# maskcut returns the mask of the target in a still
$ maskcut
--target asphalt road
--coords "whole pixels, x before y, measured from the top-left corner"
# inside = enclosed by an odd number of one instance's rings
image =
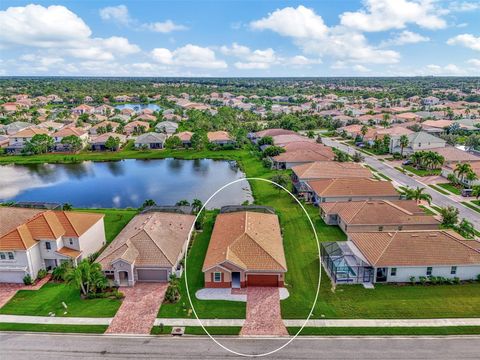
[[[460,219],[464,218],[470,221],[478,231],[480,228],[480,214],[472,209],[466,207],[462,204],[457,202],[425,185],[419,181],[407,175],[406,175],[371,156],[361,153],[365,158],[364,162],[395,181],[399,184],[415,188],[417,187],[426,188],[425,192],[432,196],[432,203],[441,207],[453,206],[459,209],[459,217]],[[325,145],[337,148],[345,152],[352,154],[357,150],[353,148],[337,142],[328,138],[322,138],[323,142]]]
[[[21,333],[0,333],[0,356],[2,360],[19,359],[25,360],[62,359],[216,359],[242,358],[224,350],[207,337],[185,337],[181,338],[161,337],[135,337],[95,335],[68,335]],[[266,357],[270,359],[356,359],[360,360],[393,359],[421,359],[450,360],[477,359],[480,352],[480,336],[460,337],[362,337],[298,338],[280,351]],[[286,339],[271,339],[217,338],[224,344],[248,354],[256,354],[271,350],[285,343]]]

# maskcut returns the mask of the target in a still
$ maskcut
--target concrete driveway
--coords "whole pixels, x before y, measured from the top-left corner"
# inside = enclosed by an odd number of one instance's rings
[[[275,287],[247,287],[247,299],[246,320],[239,335],[246,336],[285,336],[289,334],[282,320],[281,315],[279,289]]]
[[[136,283],[134,287],[121,287],[120,290],[125,294],[125,298],[106,332],[112,334],[141,334],[145,335],[150,334],[150,331],[153,326],[168,287],[168,283]]]

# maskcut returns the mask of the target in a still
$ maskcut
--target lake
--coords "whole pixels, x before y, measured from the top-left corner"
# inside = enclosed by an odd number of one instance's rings
[[[141,206],[145,199],[154,199],[158,205],[174,205],[177,201],[185,199],[191,202],[196,197],[204,202],[218,189],[231,181],[245,177],[244,173],[232,162],[207,159],[188,160],[170,159],[140,160],[129,159],[115,162],[95,162],[89,161],[73,164],[50,164],[6,165],[0,166],[0,201],[31,201],[69,203],[77,207],[116,207],[120,208]],[[208,204],[208,208],[215,208],[231,204],[240,204],[247,200],[252,201],[251,189],[247,181],[242,181],[228,187],[215,196]]]
[[[155,104],[148,104],[130,103],[125,103],[127,104],[123,104],[115,106],[115,108],[121,110],[126,108],[134,110],[136,112],[138,112],[145,109],[149,109],[153,111],[157,111],[161,110],[161,107]]]

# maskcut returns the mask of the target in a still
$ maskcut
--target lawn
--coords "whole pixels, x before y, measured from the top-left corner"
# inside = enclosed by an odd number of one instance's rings
[[[475,211],[480,213],[480,207],[473,205],[469,202],[465,201],[466,202],[462,202],[462,204]]]
[[[419,205],[419,207],[423,209],[425,214],[430,215],[438,215],[435,212],[426,207],[422,205]]]
[[[426,170],[422,169],[418,169],[410,165],[402,165],[403,168],[415,174],[416,175],[423,177],[426,176],[433,176],[440,175],[441,171],[441,169],[436,169],[430,170],[432,169]]]
[[[62,283],[53,283],[51,282],[46,284],[38,290],[21,290],[6,304],[0,310],[0,314],[43,316],[49,316],[50,311],[58,317],[113,317],[121,304],[121,301],[116,299],[97,299],[85,300],[81,299],[79,291],[73,287]],[[62,301],[68,306],[67,310],[63,307]],[[65,310],[68,313],[64,314]]]
[[[450,183],[439,183],[435,185],[439,187],[440,187],[456,195],[461,195],[461,190],[454,185]]]
[[[451,326],[447,327],[391,327],[387,328],[363,327],[305,327],[299,335],[300,336],[304,335],[323,336],[355,336],[360,335],[369,336],[384,335],[388,336],[397,335],[409,335],[413,336],[430,335],[469,335],[480,334],[480,327],[476,326]],[[296,334],[300,328],[296,327],[288,327],[287,329],[290,335]]]
[[[13,331],[36,332],[44,332],[67,333],[84,333],[101,334],[105,332],[108,326],[104,325],[69,325],[47,324],[34,324],[12,323],[0,323],[0,331]]]
[[[431,188],[435,190],[444,195],[450,195],[452,194],[447,191],[441,188],[436,185],[430,184],[431,185],[427,185]]]

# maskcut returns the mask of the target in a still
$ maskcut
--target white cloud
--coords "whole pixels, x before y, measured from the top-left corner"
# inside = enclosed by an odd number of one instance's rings
[[[186,67],[212,69],[223,69],[228,67],[225,61],[217,59],[215,52],[211,49],[206,47],[202,47],[195,45],[189,44],[172,51],[165,48],[155,48],[151,53],[154,60],[163,65]]]
[[[140,48],[123,37],[97,38],[91,38],[92,32],[83,20],[64,6],[53,6],[45,7],[38,5],[28,5],[24,7],[11,7],[4,11],[0,11],[0,41],[7,46],[17,46],[48,49],[50,52],[54,52],[58,55],[67,55],[76,58],[98,60],[112,60],[117,56],[127,55],[139,52]]]
[[[447,44],[450,45],[460,45],[470,49],[480,51],[480,36],[478,37],[473,36],[475,35],[469,34],[461,34],[456,36],[449,39],[448,38]]]
[[[450,64],[443,66],[438,65],[434,64],[429,64],[431,65],[427,65],[425,69],[421,70],[422,73],[426,75],[462,75],[466,74],[465,70],[460,68],[456,65],[454,64]]]
[[[364,9],[354,12],[346,12],[340,15],[340,20],[341,24],[347,27],[363,31],[371,32],[405,28],[408,23],[412,23],[424,28],[433,29],[441,29],[446,27],[446,21],[441,17],[446,12],[438,8],[434,5],[435,1],[431,0],[364,0]]]
[[[230,47],[226,46],[222,46],[220,49],[223,55],[232,56],[242,60],[235,63],[234,64],[235,67],[242,70],[249,69],[268,69],[273,64],[278,63],[279,60],[275,52],[272,48],[252,50],[249,47],[233,43]]]
[[[225,45],[220,48],[220,51],[225,55],[239,57],[244,57],[249,56],[251,52],[250,48],[246,46],[240,45],[234,42],[231,47],[225,46]]]
[[[474,11],[480,9],[480,2],[466,2],[454,1],[449,5],[449,9],[453,12],[467,12]]]
[[[167,33],[169,33],[175,31],[180,31],[189,29],[186,26],[177,24],[170,20],[167,20],[163,22],[157,22],[153,23],[145,24],[142,26],[154,32]]]
[[[387,46],[396,45],[398,46],[407,44],[411,44],[429,41],[429,37],[423,36],[417,33],[416,33],[406,30],[403,31],[397,34],[392,38],[381,43],[380,45],[383,46]]]
[[[128,8],[124,5],[120,5],[114,6],[104,8],[99,10],[100,17],[104,20],[108,20],[116,22],[123,25],[129,25],[133,20],[129,14]]]
[[[319,59],[311,59],[306,57],[302,55],[297,55],[288,59],[288,63],[294,66],[305,66],[315,64],[319,64],[323,62]]]
[[[466,61],[468,62],[467,63],[475,67],[476,67],[480,68],[480,59],[470,59]]]
[[[368,68],[362,65],[356,64],[358,65],[354,65],[353,68],[356,72],[363,73],[369,72],[372,71]]]

